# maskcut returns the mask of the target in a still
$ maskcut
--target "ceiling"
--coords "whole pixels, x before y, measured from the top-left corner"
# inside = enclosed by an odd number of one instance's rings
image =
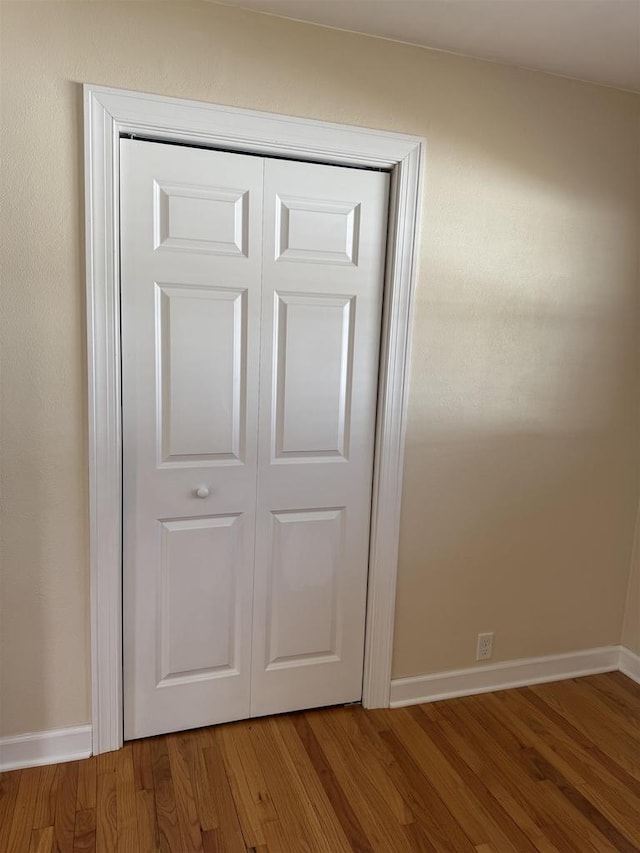
[[[516,66],[534,69],[629,90],[640,91],[640,0],[217,0],[226,4],[321,25],[357,32]]]

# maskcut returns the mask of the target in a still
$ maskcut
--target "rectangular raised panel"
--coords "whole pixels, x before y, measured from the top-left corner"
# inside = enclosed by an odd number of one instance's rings
[[[171,184],[154,181],[154,248],[227,255],[248,256],[248,191],[225,188]]]
[[[356,203],[276,196],[276,260],[285,261],[357,265],[360,223],[360,204]]]
[[[237,583],[241,575],[240,556],[240,514],[199,518],[161,521],[160,602],[158,686],[194,681],[237,674],[235,656],[237,625],[236,613]]]
[[[297,666],[303,664],[323,663],[340,660],[339,613],[341,574],[342,568],[344,507],[294,511],[272,512],[272,550],[270,566],[267,641],[267,669]]]
[[[243,461],[245,437],[246,309],[246,291],[208,287],[156,284],[157,381],[158,407],[157,424],[159,465],[237,463]]]
[[[275,460],[348,459],[350,409],[353,359],[353,333],[355,313],[355,297],[316,294],[276,293],[274,309],[274,386],[273,456]]]

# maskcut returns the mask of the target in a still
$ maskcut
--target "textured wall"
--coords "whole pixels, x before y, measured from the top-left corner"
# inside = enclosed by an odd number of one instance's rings
[[[428,147],[420,273],[416,304],[394,670],[399,677],[473,664],[477,631],[494,629],[496,660],[566,651],[620,641],[637,500],[638,368],[637,357],[638,97],[571,81],[197,2],[6,2],[2,4],[2,300],[2,735],[85,722],[89,719],[86,420],[83,251],[81,81],[425,135]]]
[[[622,645],[640,656],[640,542],[638,538],[639,529],[636,529],[636,540],[631,571],[629,581],[622,635]],[[639,518],[639,527],[640,529],[640,516]]]

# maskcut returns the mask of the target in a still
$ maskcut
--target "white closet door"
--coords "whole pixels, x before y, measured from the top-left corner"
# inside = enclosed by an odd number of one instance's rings
[[[265,162],[261,373],[256,558],[254,596],[251,715],[260,715],[361,699],[377,384],[388,200],[388,174],[313,164],[269,160]]]
[[[125,738],[132,738],[247,717],[250,710],[250,660],[255,521],[257,415],[260,303],[263,161],[259,158],[138,141],[121,142],[121,233],[124,497],[124,654]]]

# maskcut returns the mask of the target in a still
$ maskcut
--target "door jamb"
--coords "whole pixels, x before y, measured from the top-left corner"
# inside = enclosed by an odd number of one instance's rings
[[[128,135],[335,164],[388,169],[392,172],[376,434],[363,689],[363,705],[369,708],[389,706],[406,412],[413,293],[416,271],[424,139],[413,136],[84,84],[86,265],[89,433],[90,597],[93,754],[119,749],[123,743],[122,644],[122,520],[119,265],[119,137]]]

